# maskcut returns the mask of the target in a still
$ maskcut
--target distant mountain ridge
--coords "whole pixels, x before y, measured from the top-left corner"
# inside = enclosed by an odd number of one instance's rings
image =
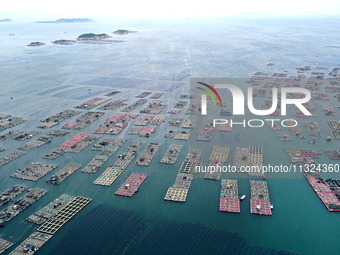
[[[74,23],[89,22],[93,22],[93,20],[89,18],[70,18],[72,19],[65,18],[61,18],[63,19],[58,19],[54,21],[38,21],[35,23]]]
[[[0,22],[11,22],[12,20],[8,18],[4,19],[0,19]]]

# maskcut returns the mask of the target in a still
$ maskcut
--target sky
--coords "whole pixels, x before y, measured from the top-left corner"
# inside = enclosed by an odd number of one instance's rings
[[[232,1],[224,0],[208,0],[204,1],[198,0],[170,0],[166,1],[158,0],[97,0],[93,1],[79,0],[36,0],[32,1],[22,0],[1,0],[0,7],[0,19],[5,18],[22,18],[41,20],[52,18],[69,18],[84,17],[93,18],[128,17],[172,18],[177,17],[207,17],[211,16],[216,17],[238,15],[324,15],[340,15],[340,0],[324,0],[316,3],[311,1],[291,0],[280,1],[270,0],[238,0]]]

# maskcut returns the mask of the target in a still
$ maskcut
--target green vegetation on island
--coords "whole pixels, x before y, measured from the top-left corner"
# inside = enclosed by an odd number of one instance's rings
[[[110,36],[104,33],[100,34],[88,33],[87,33],[80,35],[78,38],[78,40],[98,40],[103,39],[111,37]]]
[[[123,30],[117,30],[111,33],[119,35],[125,35],[131,33],[135,33],[138,31]]]
[[[42,42],[41,42],[32,42],[26,46],[41,46],[46,44]]]
[[[62,40],[56,40],[51,42],[54,44],[67,45],[71,45],[77,42],[74,40],[70,40],[60,39]]]

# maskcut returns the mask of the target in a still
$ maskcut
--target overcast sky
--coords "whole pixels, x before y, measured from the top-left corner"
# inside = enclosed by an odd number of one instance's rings
[[[278,1],[272,0],[236,0],[232,1],[228,0],[208,0],[204,1],[198,0],[171,0],[167,1],[157,0],[96,0],[92,1],[80,0],[35,0],[31,1],[25,0],[1,0],[0,7],[0,18],[23,18],[34,19],[84,17],[94,18],[103,17],[161,17],[165,18],[178,17],[224,16],[236,15],[241,14],[263,15],[268,13],[278,15],[336,15],[340,14],[340,0],[309,1],[293,0]]]

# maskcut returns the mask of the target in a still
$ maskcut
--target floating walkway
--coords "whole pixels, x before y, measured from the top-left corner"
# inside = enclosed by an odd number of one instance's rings
[[[50,153],[45,155],[44,158],[51,159],[55,159],[59,157],[65,153],[65,152],[74,153],[78,153],[87,147],[99,138],[98,136],[83,134],[82,135],[81,133],[74,136],[68,140],[63,143],[59,145],[59,147]]]
[[[174,106],[174,108],[184,108],[185,106],[188,102],[186,101],[181,101],[177,102]]]
[[[153,125],[159,125],[163,123],[164,123],[168,116],[166,115],[155,115],[150,124]]]
[[[34,215],[29,218],[34,219],[36,218],[30,218],[34,216],[44,219],[44,223],[39,227],[37,232],[35,232],[31,235],[25,240],[10,254],[12,255],[16,255],[33,254],[39,250],[61,227],[85,207],[89,203],[92,201],[91,199],[82,197],[75,197],[64,194],[57,199],[46,206],[41,210]],[[42,224],[38,222],[37,224]]]
[[[115,195],[117,195],[131,197],[137,192],[138,192],[139,188],[144,181],[147,177],[147,175],[146,174],[132,173],[129,178],[125,181],[115,193]]]
[[[98,108],[100,110],[110,110],[112,111],[127,105],[125,102],[129,99],[124,98],[120,98],[112,102],[106,104]]]
[[[187,195],[193,179],[193,174],[190,174],[178,173],[175,182],[173,186],[169,188],[165,196],[164,200],[179,202],[185,202],[186,200]]]
[[[38,232],[35,232],[32,234],[19,245],[15,250],[10,253],[10,255],[20,255],[29,254],[31,255],[38,251],[52,236],[52,235],[42,233]]]
[[[327,124],[332,134],[333,138],[339,140],[340,138],[340,121],[327,121]]]
[[[185,118],[182,125],[182,128],[186,128],[193,129],[195,128],[197,123],[197,119],[195,118]]]
[[[104,112],[87,112],[81,116],[74,121],[69,122],[65,125],[61,127],[64,129],[81,130],[88,126],[97,120],[105,114]]]
[[[162,100],[158,100],[154,99],[156,100],[151,101],[148,106],[140,111],[140,113],[154,114],[158,114],[161,113],[166,106],[162,104]]]
[[[181,118],[172,118],[171,122],[170,120],[169,122],[169,126],[180,126],[181,123],[183,119]]]
[[[113,96],[117,94],[121,93],[121,91],[119,91],[115,90],[117,91],[112,91],[104,95],[104,96],[109,97]]]
[[[7,119],[6,119],[0,122],[0,132],[13,127],[21,124],[27,121],[20,117],[12,117]]]
[[[27,194],[20,198],[13,204],[1,211],[0,212],[0,220],[1,218],[4,222],[8,222],[16,216],[38,200],[48,192],[46,190],[38,189],[34,188],[36,189],[30,189]]]
[[[29,165],[22,169],[17,170],[16,172],[11,175],[11,177],[26,180],[32,181],[36,181],[38,180],[59,166],[56,165],[48,164],[37,162],[33,162],[29,164]]]
[[[209,165],[207,168],[207,169],[206,173],[204,177],[205,179],[218,180],[221,178],[222,172],[220,171],[216,171],[216,170],[215,168],[218,166],[222,168],[221,169],[223,168],[223,164],[226,163],[226,162],[228,158],[230,148],[229,147],[225,147],[215,146],[213,150],[209,159]],[[215,170],[215,171],[212,171],[211,172],[211,168]],[[213,166],[214,166],[216,167],[214,168]]]
[[[24,153],[18,152],[13,152],[7,155],[2,158],[0,158],[0,167],[5,165],[22,156],[23,154],[24,156]]]
[[[137,160],[135,164],[137,165],[144,166],[148,166],[151,162],[153,158],[154,157],[161,146],[161,144],[159,143],[150,143],[143,153],[141,155]]]
[[[256,181],[250,180],[251,193],[250,206],[250,210],[252,214],[266,215],[270,216],[272,215],[268,189],[267,184],[265,181]]]
[[[18,141],[23,141],[29,139],[30,139],[35,136],[41,133],[39,132],[41,131],[31,131],[27,133],[25,133],[15,138],[14,139]]]
[[[20,194],[24,191],[26,190],[26,188],[18,185],[15,185],[5,191],[1,193],[0,194],[0,206],[1,206],[12,200],[14,198]]]
[[[172,187],[169,188],[164,198],[164,200],[174,201],[179,202],[185,202],[192,181],[194,176],[191,174],[195,172],[195,166],[200,165],[199,161],[202,153],[202,150],[195,149],[191,149],[188,154],[186,158],[182,164],[178,174],[177,175],[175,182]]]
[[[116,151],[120,149],[127,140],[125,139],[118,138],[110,139],[110,140],[106,138],[100,144],[96,145],[95,146],[92,150],[102,150],[100,151],[102,152],[89,162],[81,172],[88,173],[96,173],[99,169]]]
[[[143,98],[153,93],[151,92],[143,92],[135,97],[139,98]]]
[[[323,107],[324,112],[326,116],[333,116],[334,118],[335,114],[335,111],[332,105],[326,104],[324,104]]]
[[[149,97],[152,99],[157,99],[161,97],[164,93],[157,92],[155,93],[151,96]]]
[[[201,102],[199,101],[191,101],[189,104],[189,105],[185,114],[188,115],[201,115]],[[207,109],[209,109],[209,104],[207,101]]]
[[[317,122],[304,122],[304,123],[307,128],[308,132],[310,136],[316,136],[320,137],[321,136],[321,132],[320,130]]]
[[[112,98],[101,98],[98,97],[94,98],[85,102],[80,105],[75,107],[75,108],[82,109],[90,109],[94,108],[99,105],[104,103],[110,100]]]
[[[47,132],[47,133],[36,140],[29,142],[26,144],[18,148],[18,149],[27,151],[28,150],[38,147],[40,147],[52,141],[52,139],[53,139],[60,136],[64,136],[69,133],[68,131],[60,130],[51,130]]]
[[[289,135],[288,133],[276,133],[280,141],[292,141],[292,139]]]
[[[57,125],[66,120],[80,113],[81,113],[81,111],[71,110],[64,110],[64,111],[57,114],[53,115],[49,117],[44,120],[41,121],[44,123],[37,127],[44,129],[49,128],[50,128]]]
[[[239,172],[241,169],[241,167],[245,167],[249,165],[248,162],[249,150],[248,148],[244,148],[236,147],[234,158],[234,165],[237,169]]]
[[[173,108],[167,111],[169,112],[166,113],[173,114],[177,114],[182,110],[177,108]]]
[[[93,133],[98,134],[106,134],[115,135],[119,134],[122,130],[126,128],[131,121],[131,120],[136,118],[139,114],[130,114],[117,113],[108,119],[107,119],[104,125],[100,125]]]
[[[66,179],[77,170],[82,166],[79,164],[68,164],[54,175],[53,175],[45,182],[49,183],[58,185]]]
[[[225,124],[220,124],[218,128],[218,131],[223,132],[232,132],[232,127],[230,122],[229,122]]]
[[[122,112],[130,112],[135,109],[144,104],[149,100],[146,99],[140,99],[129,106],[123,109]]]
[[[148,137],[153,133],[154,133],[156,129],[157,128],[153,126],[151,127],[132,127],[128,134],[135,135],[139,135],[141,137]]]
[[[125,153],[120,155],[117,161],[112,165],[107,168],[93,183],[96,184],[106,186],[111,186],[112,184],[128,166],[137,155],[139,151],[140,151],[144,144],[144,142],[133,142],[125,152]]]
[[[164,156],[161,160],[160,163],[167,164],[174,164],[176,162],[179,155],[183,146],[184,145],[180,145],[172,144],[169,148],[165,155]]]
[[[141,116],[141,117],[135,124],[135,126],[146,126],[151,123],[151,122],[154,117],[154,115],[152,115],[148,114],[150,115],[145,115]]]
[[[0,254],[1,254],[11,247],[13,244],[13,243],[4,239],[0,238]]]
[[[43,224],[46,220],[50,219],[53,216],[73,200],[75,199],[75,197],[70,195],[64,194],[59,197],[53,201],[48,204],[40,210],[27,218],[28,221],[39,225]]]
[[[254,177],[264,178],[265,176],[263,172],[262,173],[263,155],[263,147],[261,146],[250,145],[248,150],[249,152],[247,162],[248,160],[248,165],[252,166],[257,166],[257,168],[252,168],[252,171],[247,172],[248,175]]]
[[[203,126],[197,135],[196,141],[202,141],[211,142],[213,138],[215,130],[215,127],[213,127],[213,120],[211,119],[209,119],[205,125],[206,126]]]
[[[340,150],[326,150],[325,152],[329,158],[329,159],[334,160],[340,160]]]
[[[79,196],[74,199],[58,212],[44,223],[43,225],[38,228],[38,231],[41,232],[48,234],[53,235],[65,224],[84,208],[84,207],[92,201],[92,199],[81,197],[80,198]]]
[[[13,137],[18,135],[25,132],[22,130],[12,130],[14,131],[9,131],[9,132],[5,134],[0,136],[0,141],[4,141],[5,140]]]
[[[172,130],[167,130],[164,137],[167,138],[174,138],[176,140],[189,140],[190,134],[191,133],[184,130],[174,130],[170,129]]]
[[[196,149],[190,149],[188,153],[179,170],[179,172],[184,173],[195,173],[195,167],[200,165],[200,163],[199,161],[202,154],[202,150]]]

